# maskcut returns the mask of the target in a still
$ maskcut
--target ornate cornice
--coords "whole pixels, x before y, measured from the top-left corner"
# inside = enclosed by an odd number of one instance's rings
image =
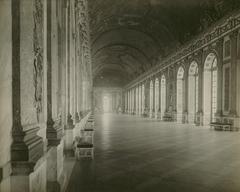
[[[217,41],[221,38],[235,31],[240,28],[240,15],[239,11],[235,13],[234,13],[229,17],[228,18],[224,18],[208,29],[208,30],[201,34],[193,40],[188,43],[184,45],[177,51],[166,58],[146,72],[141,75],[137,78],[124,87],[124,88],[128,89],[132,87],[148,78],[154,74],[158,73],[163,70],[167,67],[176,63],[186,58],[190,55],[193,54]]]

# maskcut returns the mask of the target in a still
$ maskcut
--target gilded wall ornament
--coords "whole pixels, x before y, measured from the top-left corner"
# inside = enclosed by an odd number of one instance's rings
[[[34,8],[33,16],[34,20],[33,42],[34,54],[34,72],[33,70],[34,76],[34,86],[35,90],[34,97],[34,106],[36,110],[37,115],[37,119],[39,122],[39,116],[42,111],[43,89],[43,7],[42,0],[35,0],[34,3],[35,3]]]

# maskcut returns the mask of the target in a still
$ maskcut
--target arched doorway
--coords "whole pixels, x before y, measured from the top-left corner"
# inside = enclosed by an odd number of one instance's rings
[[[194,60],[190,65],[189,69],[188,84],[188,122],[191,123],[195,123],[196,121],[196,115],[198,111],[198,98],[199,80],[198,69],[198,65]]]
[[[162,75],[161,80],[161,120],[163,120],[163,117],[166,110],[166,79],[164,75]]]
[[[145,106],[145,87],[143,83],[142,88],[142,97],[141,95],[142,101],[142,109],[141,114],[144,114]]]
[[[204,125],[210,125],[208,124],[212,121],[215,121],[215,116],[217,109],[217,58],[215,54],[214,53],[210,53],[206,58],[204,65],[204,88],[203,107],[204,117],[203,121]]]
[[[155,118],[158,118],[159,104],[159,80],[157,77],[155,80],[155,108],[154,106],[155,110],[154,109],[155,112]]]
[[[149,111],[150,109],[149,114],[150,118],[154,117],[153,116],[153,98],[154,100],[153,95],[154,97],[153,92],[153,82],[151,79],[150,84],[150,102]]]
[[[177,75],[177,122],[182,123],[183,121],[183,107],[184,85],[184,71],[183,67],[179,67]]]

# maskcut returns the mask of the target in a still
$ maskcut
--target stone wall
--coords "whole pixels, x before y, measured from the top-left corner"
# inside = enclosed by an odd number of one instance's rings
[[[11,58],[12,47],[11,32],[12,30],[11,25],[12,21],[11,14],[11,2],[7,0],[2,0],[0,3],[0,31],[1,29],[0,42],[1,47],[0,50],[0,155],[0,191],[4,191],[5,187],[10,182],[6,178],[9,174],[9,170],[8,170],[10,158],[10,148],[12,140],[11,134],[12,122],[12,83],[11,85],[12,79],[12,56]],[[4,181],[1,183],[2,179]]]
[[[80,134],[80,130],[84,127],[90,113],[92,105],[92,80],[90,42],[87,0],[31,0],[11,0],[13,1],[4,0],[0,2],[0,27],[1,31],[0,44],[0,144],[0,191],[32,191],[41,192],[49,190],[60,191],[64,189],[70,173],[65,178],[64,174],[65,168],[64,164],[68,159],[64,151],[72,150],[75,137]]]

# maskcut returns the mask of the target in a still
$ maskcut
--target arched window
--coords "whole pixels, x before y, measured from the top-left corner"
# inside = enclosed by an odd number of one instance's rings
[[[141,113],[144,114],[145,106],[145,87],[143,83],[142,88],[142,98],[141,96],[142,100],[142,109]]]
[[[204,124],[207,125],[212,121],[215,121],[215,116],[217,109],[217,58],[215,54],[214,53],[210,53],[207,57],[204,64],[204,100],[203,104],[204,118]]]
[[[179,67],[177,75],[177,121],[181,123],[183,120],[183,99],[184,97],[183,98],[184,92],[183,94],[184,88],[183,90],[184,86],[184,71],[183,67]]]
[[[159,81],[157,77],[155,80],[155,106],[154,107],[155,111],[154,109],[155,113],[155,118],[158,118],[157,114],[158,116],[159,106]]]
[[[194,60],[189,67],[188,85],[188,119],[189,123],[195,123],[196,121],[196,114],[198,111],[198,95],[199,83],[198,66],[197,64]]]
[[[149,93],[150,97],[150,107],[149,105],[150,111],[149,110],[150,114],[149,112],[150,117],[152,117],[153,113],[152,114],[153,110],[153,98],[154,100],[153,96],[154,98],[153,91],[153,82],[151,79],[150,84],[150,95]]]
[[[164,75],[162,75],[161,80],[161,120],[163,120],[163,117],[166,110],[166,79]]]

